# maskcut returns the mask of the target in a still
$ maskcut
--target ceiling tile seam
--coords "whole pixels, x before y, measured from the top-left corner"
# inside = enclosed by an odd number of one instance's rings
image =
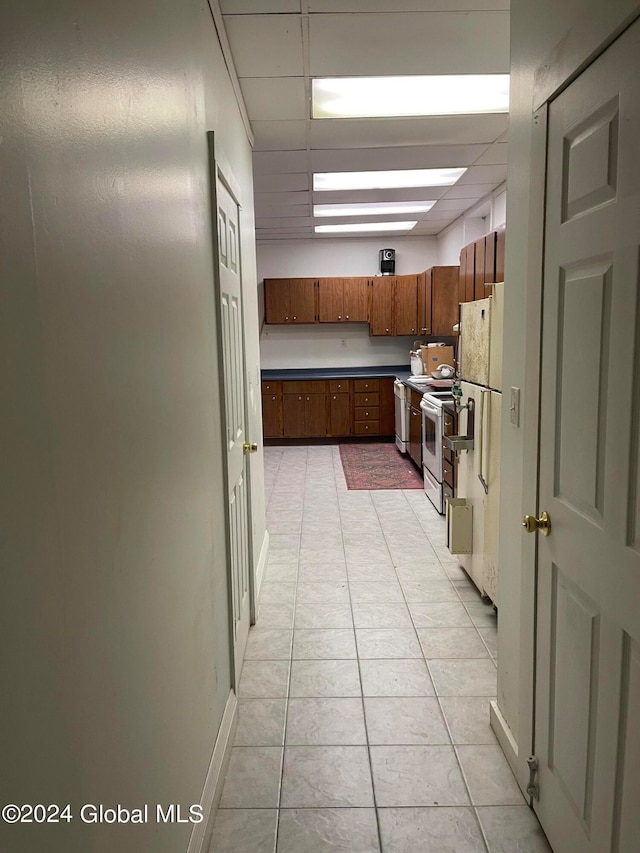
[[[310,62],[309,4],[309,0],[301,0],[301,24],[303,43],[303,64],[304,80],[305,102],[305,131],[307,171],[309,178],[308,191],[313,192],[313,172],[311,158],[311,85]],[[313,217],[313,203],[311,195],[308,206],[309,212],[309,216]]]

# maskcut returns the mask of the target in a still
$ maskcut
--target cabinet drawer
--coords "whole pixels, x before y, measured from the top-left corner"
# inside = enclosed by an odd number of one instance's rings
[[[266,393],[277,394],[281,393],[281,387],[282,383],[279,381],[262,381],[262,393]]]
[[[379,406],[379,396],[380,396],[378,392],[370,392],[362,393],[363,392],[355,394],[355,406]]]
[[[379,391],[379,379],[354,379],[354,390],[356,393],[360,392],[375,391]]]
[[[422,399],[423,394],[412,389],[410,389],[410,393],[411,405],[414,409],[420,410],[420,403]]]
[[[446,412],[445,411],[443,418],[443,427],[444,435],[454,435],[454,416]]]
[[[447,483],[453,488],[455,487],[455,465],[447,460],[443,460],[443,480]]]
[[[355,421],[379,421],[379,407],[375,406],[368,407],[355,407]]]
[[[443,493],[445,504],[446,509],[446,502],[448,498],[455,498],[455,491],[448,483],[444,482],[443,485]]]
[[[442,449],[443,459],[448,460],[452,465],[455,461],[455,457],[454,452],[443,440],[442,445]]]
[[[379,434],[379,421],[372,421],[368,422],[362,421],[356,421],[354,426],[355,426],[355,435],[374,434]]]
[[[326,393],[326,381],[317,381],[309,380],[305,381],[301,380],[292,380],[282,382],[282,390],[284,394],[289,394],[296,393],[300,394],[317,393]]]
[[[349,379],[342,379],[340,380],[330,380],[329,385],[330,393],[347,393],[349,390]]]

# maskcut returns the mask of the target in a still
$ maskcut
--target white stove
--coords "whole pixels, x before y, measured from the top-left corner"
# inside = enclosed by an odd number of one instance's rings
[[[424,394],[420,405],[422,413],[422,447],[424,488],[425,494],[440,514],[444,514],[443,469],[443,438],[445,427],[445,422],[443,404],[453,402],[454,398],[451,389],[440,391],[431,391]]]

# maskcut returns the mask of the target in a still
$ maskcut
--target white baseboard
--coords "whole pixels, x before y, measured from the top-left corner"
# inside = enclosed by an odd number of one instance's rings
[[[499,708],[496,700],[490,701],[490,725],[496,736],[499,744],[525,796],[528,797],[526,793],[526,783],[523,777],[523,769],[520,765],[519,758],[519,749],[518,744],[511,730]]]
[[[265,530],[263,541],[258,562],[256,569],[255,586],[255,592],[256,608],[259,601],[263,582],[266,574],[266,570],[269,550],[269,545],[270,539],[268,530]]]
[[[237,724],[238,703],[235,693],[231,689],[227,702],[216,740],[200,801],[203,808],[204,820],[198,824],[194,824],[188,847],[186,853],[207,853],[210,843],[216,814],[221,795],[234,737]]]

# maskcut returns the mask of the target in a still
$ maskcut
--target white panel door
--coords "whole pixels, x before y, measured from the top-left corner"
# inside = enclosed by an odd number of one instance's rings
[[[235,674],[236,686],[240,676],[250,622],[250,556],[248,510],[249,506],[245,457],[246,434],[244,381],[245,371],[239,242],[238,206],[216,170],[216,201],[218,249],[218,289],[223,378],[227,484],[228,490],[228,537]]]
[[[543,308],[539,509],[551,515],[550,536],[538,535],[538,560],[535,749],[539,762],[539,800],[533,805],[556,853],[636,853],[640,847],[640,492],[639,461],[640,387],[639,312],[640,200],[640,23],[636,23],[549,105]]]

